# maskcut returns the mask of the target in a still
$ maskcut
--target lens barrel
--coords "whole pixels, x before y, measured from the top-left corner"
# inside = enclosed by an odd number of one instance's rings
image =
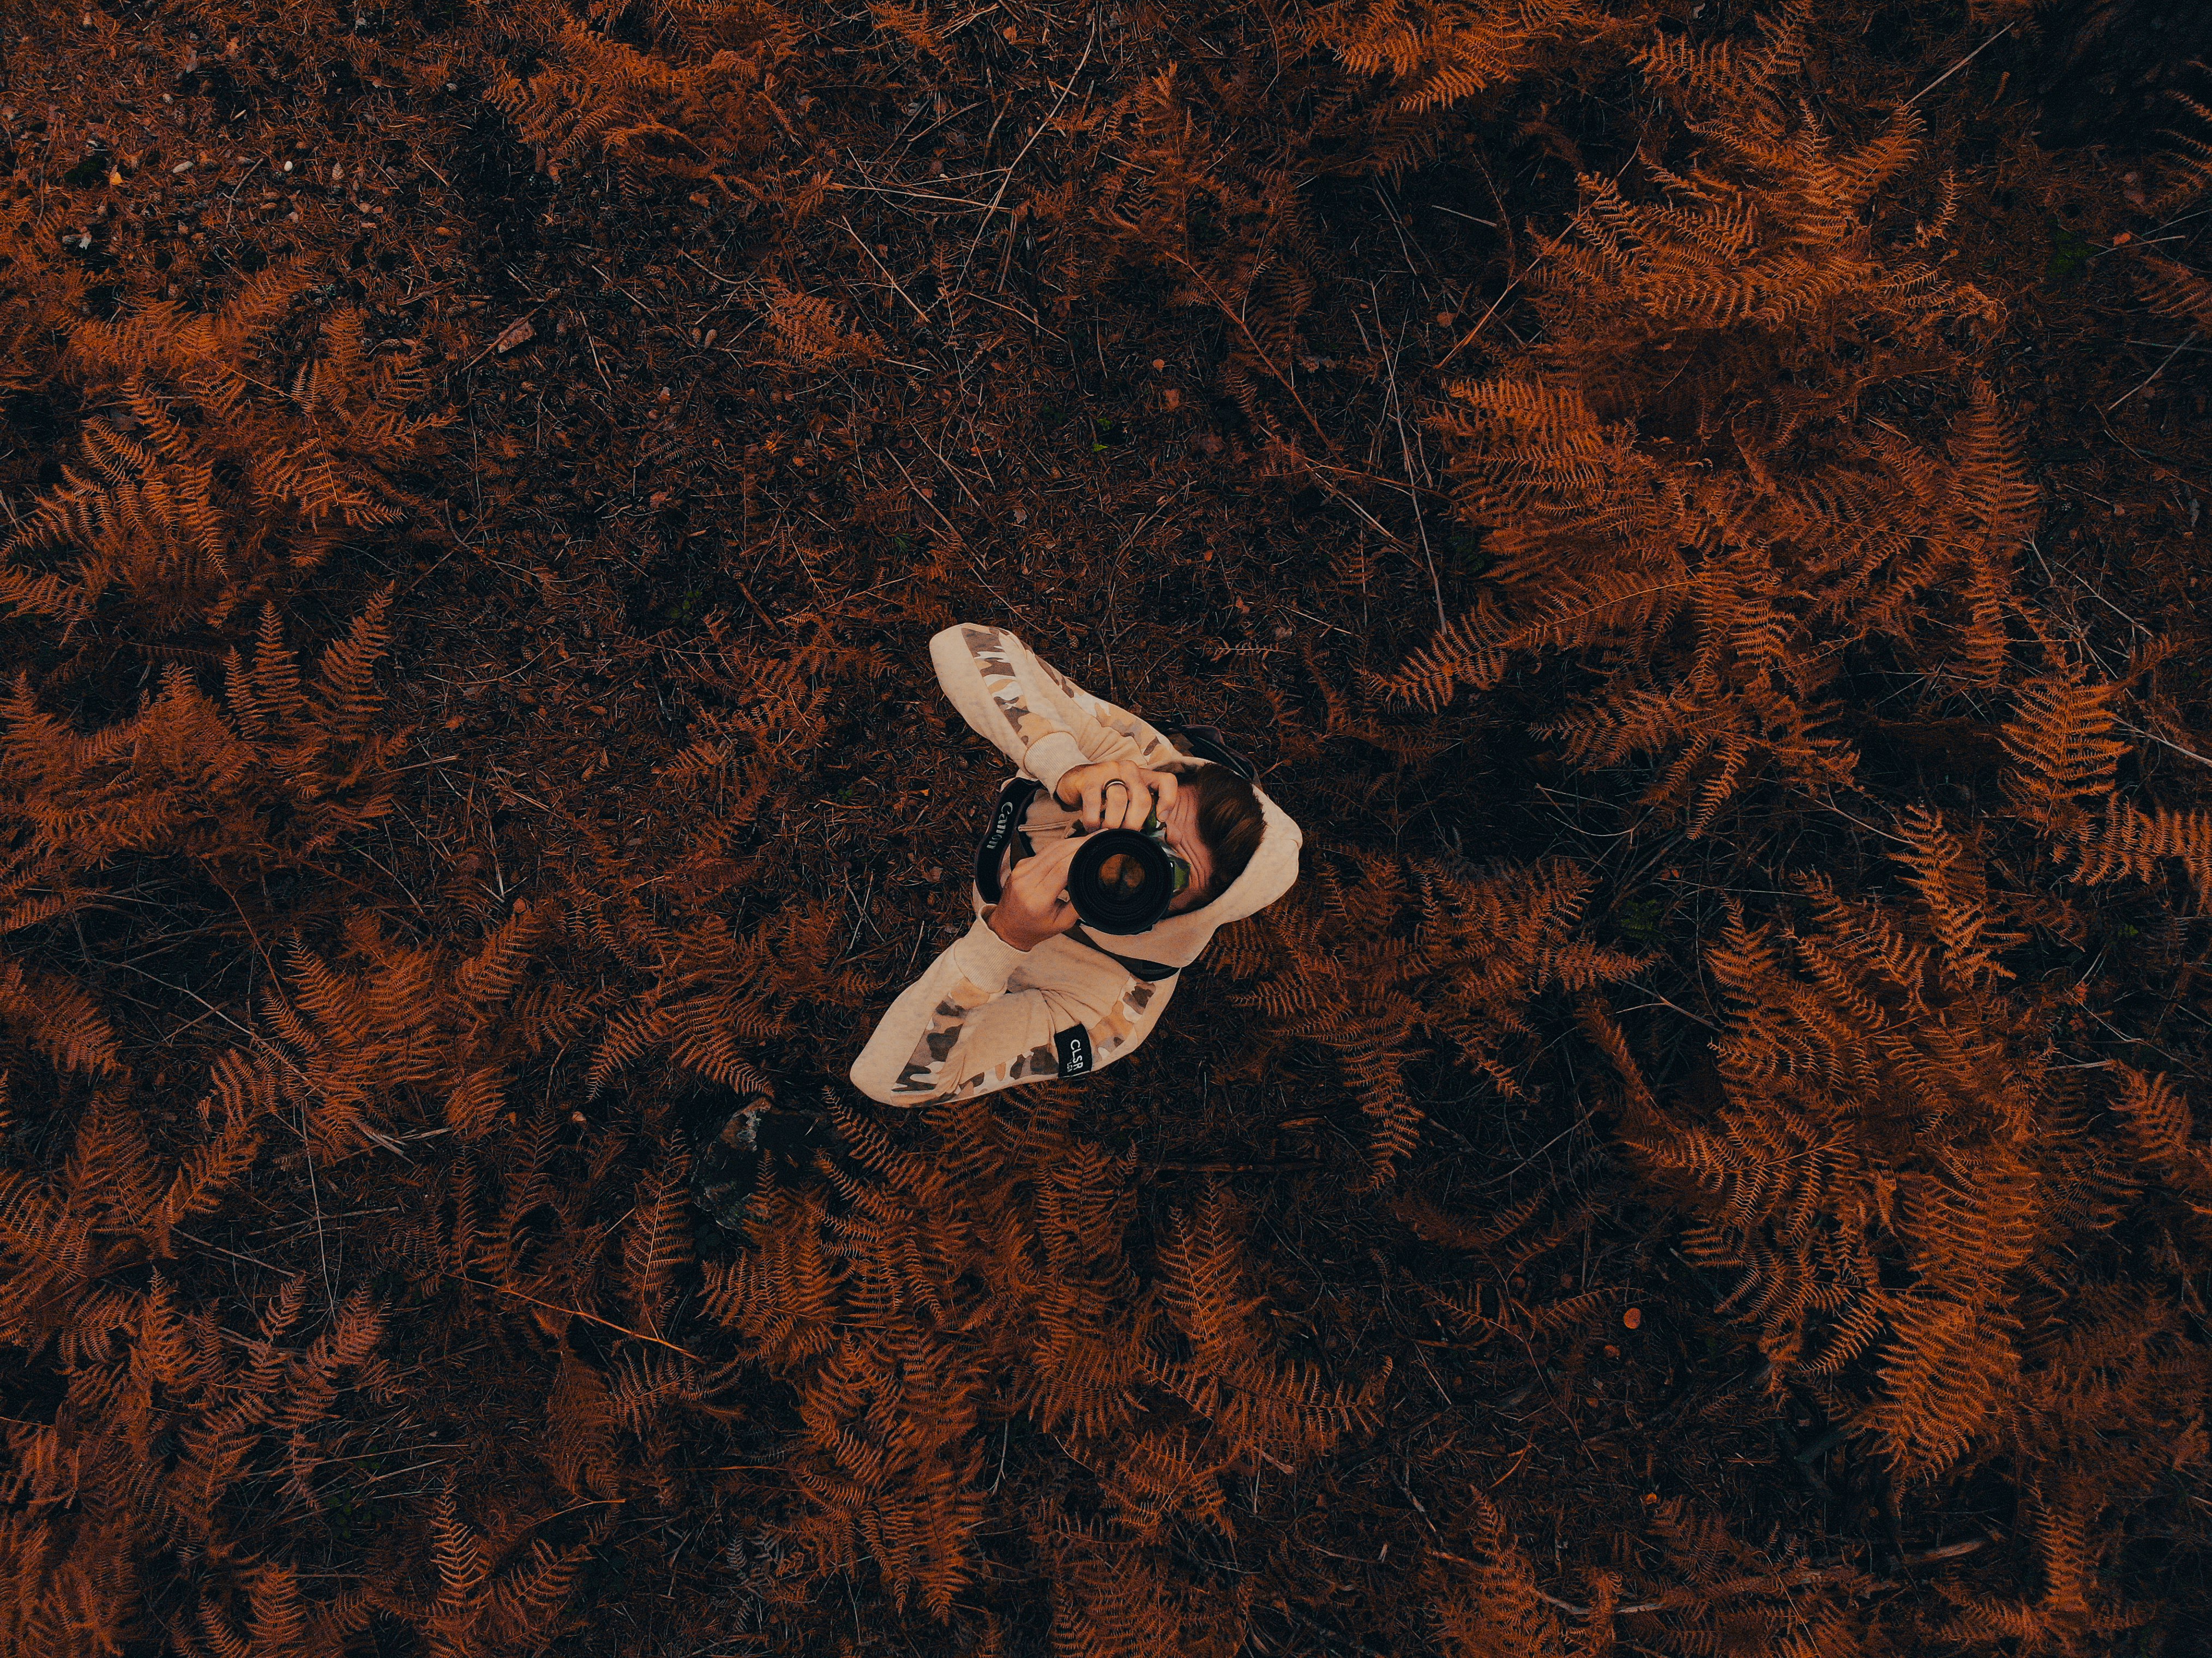
[[[1146,932],[1167,914],[1174,897],[1188,879],[1178,859],[1153,835],[1122,827],[1089,834],[1069,866],[1067,883],[1069,898],[1084,925],[1110,933],[1130,934]]]

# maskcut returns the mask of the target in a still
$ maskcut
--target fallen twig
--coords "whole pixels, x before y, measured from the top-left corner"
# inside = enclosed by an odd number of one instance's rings
[[[1226,1174],[1310,1169],[1326,1166],[1323,1160],[1309,1158],[1239,1163],[1232,1162],[1168,1162],[1147,1165],[1146,1174],[1180,1172]]]
[[[2192,344],[2200,330],[2192,330],[2184,341],[2175,346],[2147,378],[2106,407],[2106,413],[2111,412],[2155,380],[2178,354]]]
[[[512,348],[525,343],[534,336],[534,328],[527,335],[518,331],[530,325],[535,313],[535,307],[503,330],[481,351],[465,365],[460,372],[465,374],[493,352]]]
[[[503,1285],[489,1283],[462,1274],[455,1274],[461,1281],[523,1300],[546,1309],[583,1319],[638,1339],[658,1345],[702,1365],[710,1364],[710,1361],[678,1345],[587,1312],[549,1303]]]
[[[1899,111],[1909,108],[1922,97],[1971,63],[1977,57],[2017,26],[2017,19],[2007,24],[1972,52],[1954,63],[1944,73],[1898,106]]]
[[[915,311],[925,327],[935,328],[926,310],[913,300],[896,277],[854,228],[842,213],[838,221],[863,252],[884,274],[894,289]]]
[[[1056,116],[1084,68],[1096,39],[1098,13],[1094,8],[1085,47],[1052,111],[1037,126],[1006,168],[991,203],[983,210],[985,216],[954,279],[956,288],[964,279],[966,270],[998,205],[1026,153]]]
[[[1394,353],[1384,342],[1383,350],[1391,410],[1400,439],[1402,457],[1409,488],[1413,477],[1413,461],[1402,415],[1402,401],[1396,385]],[[1439,629],[1449,627],[1441,593],[1441,586],[1425,529],[1425,519],[1421,511],[1419,495],[1413,495],[1413,506],[1425,560],[1431,577]],[[1378,339],[1382,337],[1381,301],[1378,286],[1371,279],[1370,284],[1376,310]]]

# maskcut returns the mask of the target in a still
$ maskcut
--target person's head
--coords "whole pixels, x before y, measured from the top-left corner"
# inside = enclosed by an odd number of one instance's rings
[[[1191,865],[1192,882],[1170,904],[1170,914],[1180,914],[1200,906],[1222,893],[1240,876],[1261,843],[1265,822],[1253,784],[1222,765],[1207,763],[1177,768],[1178,786],[1176,801],[1164,819],[1169,847]]]

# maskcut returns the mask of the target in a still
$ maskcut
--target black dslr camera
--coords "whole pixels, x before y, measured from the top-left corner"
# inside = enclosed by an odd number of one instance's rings
[[[1153,811],[1141,830],[1121,828],[1087,832],[1078,823],[1068,833],[1086,839],[1069,866],[1066,889],[1082,923],[1109,934],[1133,934],[1145,932],[1167,914],[1173,900],[1189,887],[1192,873],[1189,863],[1167,847],[1164,824]]]

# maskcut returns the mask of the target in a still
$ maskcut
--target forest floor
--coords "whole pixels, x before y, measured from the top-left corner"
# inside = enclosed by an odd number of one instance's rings
[[[2210,1626],[2205,1139],[2212,639],[2204,620],[2212,115],[2212,34],[2188,7],[1564,3],[1391,33],[1402,7],[780,9],[747,0],[106,3],[20,17],[0,80],[0,505],[6,512],[0,1096],[0,1648],[27,1654],[1638,1653],[2195,1652]],[[970,848],[1005,762],[939,695],[926,642],[956,620],[1006,626],[1079,684],[1144,715],[1220,726],[1306,835],[1300,887],[1188,969],[1152,1041],[1101,1077],[904,1113],[860,1097],[845,1072],[884,1006],[969,920]],[[1667,201],[1698,158],[1766,193],[1697,236],[1591,206]],[[1733,583],[1644,608],[1599,541]],[[1868,163],[1866,187],[1743,138],[1800,122]],[[1852,589],[1805,523],[1875,538]],[[1670,39],[1735,46],[1703,80],[1652,55]]]

